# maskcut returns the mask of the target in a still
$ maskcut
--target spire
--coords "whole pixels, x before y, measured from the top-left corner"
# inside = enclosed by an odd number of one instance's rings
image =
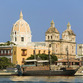
[[[21,10],[20,15],[20,19],[23,19],[23,15]]]
[[[51,23],[51,27],[55,27],[54,21],[52,19]]]
[[[71,29],[71,26],[69,22],[68,21],[67,28],[67,29]]]

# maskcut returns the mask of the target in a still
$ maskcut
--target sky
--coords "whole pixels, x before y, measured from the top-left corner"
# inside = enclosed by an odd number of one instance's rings
[[[3,42],[10,41],[10,35],[13,25],[19,18],[20,11],[22,11],[24,20],[30,25],[31,32],[32,36],[32,42],[38,42],[45,41],[45,33],[50,26],[51,21],[53,20],[55,22],[55,26],[58,30],[60,33],[60,38],[62,33],[62,32],[66,30],[67,28],[67,23],[70,22],[71,26],[71,28],[74,32],[76,35],[76,43],[78,44],[83,43],[83,0],[0,0],[0,42]]]

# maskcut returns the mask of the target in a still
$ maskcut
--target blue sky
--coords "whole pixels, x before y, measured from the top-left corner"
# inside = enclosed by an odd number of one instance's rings
[[[19,19],[19,16],[21,9],[23,13],[23,17],[25,21],[26,20],[30,26],[32,33],[32,41],[35,42],[44,41],[45,39],[45,34],[46,30],[50,27],[50,23],[52,20],[53,19],[55,23],[55,27],[57,28],[60,33],[61,34],[67,27],[67,23],[70,22],[72,30],[73,30],[76,35],[76,42],[79,43],[83,43],[83,0],[0,0],[0,42],[5,42],[9,40],[10,40],[10,35],[13,24]]]

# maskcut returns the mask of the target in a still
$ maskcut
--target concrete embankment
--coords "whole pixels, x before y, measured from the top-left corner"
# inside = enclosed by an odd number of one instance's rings
[[[83,66],[81,66],[75,74],[76,75],[83,76]]]
[[[5,70],[0,70],[0,76],[8,76],[17,75],[17,72],[9,72]]]
[[[17,75],[15,73],[0,73],[0,76],[8,76]]]

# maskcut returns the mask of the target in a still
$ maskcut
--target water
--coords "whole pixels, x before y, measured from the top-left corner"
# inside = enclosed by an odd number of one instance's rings
[[[0,83],[73,83],[71,82],[75,83],[79,83],[82,82],[83,83],[83,76],[0,76]]]

